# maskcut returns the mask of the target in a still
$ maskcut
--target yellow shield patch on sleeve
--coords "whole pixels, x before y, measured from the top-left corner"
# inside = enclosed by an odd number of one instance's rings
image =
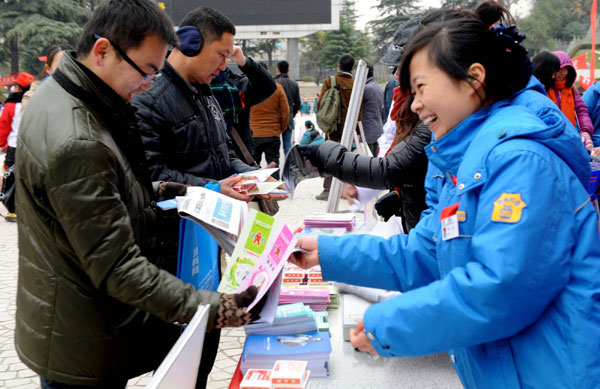
[[[516,223],[520,221],[522,216],[522,211],[526,204],[522,199],[520,193],[502,193],[500,197],[494,202],[494,207],[491,219],[493,221],[509,223]]]

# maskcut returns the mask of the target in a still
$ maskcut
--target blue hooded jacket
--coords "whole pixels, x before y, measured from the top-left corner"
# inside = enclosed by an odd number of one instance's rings
[[[403,291],[404,295],[370,307],[364,315],[365,330],[377,352],[386,357],[412,356],[447,351],[464,387],[472,388],[594,388],[600,381],[600,243],[597,214],[584,187],[589,179],[589,166],[578,135],[557,113],[551,110],[537,117],[526,108],[512,105],[506,100],[480,110],[465,119],[449,133],[425,148],[430,162],[443,177],[457,177],[443,180],[433,207],[408,235],[395,235],[388,240],[368,235],[318,238],[319,256],[324,278],[354,284]],[[441,217],[457,217],[458,237],[443,239]]]

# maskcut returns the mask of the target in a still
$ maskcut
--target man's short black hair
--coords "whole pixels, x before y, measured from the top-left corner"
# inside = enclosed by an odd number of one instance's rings
[[[289,70],[289,64],[287,61],[283,60],[283,61],[278,62],[277,67],[280,73],[283,74],[287,74]]]
[[[368,68],[367,78],[372,77],[373,77],[374,73],[374,66],[372,64],[368,63],[367,64],[367,70]]]
[[[211,8],[205,7],[199,7],[189,12],[180,23],[180,27],[187,26],[194,26],[201,32],[203,39],[203,45],[209,44],[216,40],[220,40],[223,34],[227,32],[235,36],[236,32],[234,24],[223,14]]]
[[[339,66],[341,71],[348,72],[352,72],[354,65],[354,61],[355,63],[354,57],[350,54],[346,53],[341,56],[338,61]]]
[[[155,34],[168,45],[176,46],[177,38],[170,20],[164,11],[154,2],[150,0],[104,0],[95,10],[85,26],[78,45],[78,57],[86,57],[93,47],[96,41],[95,34],[109,39],[121,49],[125,51],[132,48],[137,48],[147,36]]]

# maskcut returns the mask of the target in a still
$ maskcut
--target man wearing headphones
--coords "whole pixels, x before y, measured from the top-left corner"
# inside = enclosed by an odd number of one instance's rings
[[[247,59],[239,48],[234,46],[235,27],[228,18],[213,9],[201,7],[189,12],[181,22],[178,32],[179,45],[169,53],[160,77],[156,79],[150,90],[135,97],[131,103],[138,109],[136,113],[152,179],[156,181],[172,181],[195,186],[203,186],[240,200],[249,201],[252,197],[235,192],[232,187],[238,179],[228,177],[236,173],[255,170],[236,156],[226,132],[224,119],[217,101],[211,91],[209,84],[227,65],[228,58],[236,61],[243,72]],[[220,335],[219,329],[206,334],[197,384],[199,388],[204,388],[216,356]],[[267,195],[266,198],[283,199],[285,195]]]
[[[199,8],[188,13],[181,23],[177,33],[180,43],[168,56],[161,76],[147,93],[137,96],[131,103],[138,108],[137,114],[152,178],[159,181],[174,181],[185,184],[209,187],[236,199],[248,201],[250,197],[235,192],[231,187],[235,182],[231,180],[220,181],[235,173],[253,170],[251,166],[244,163],[235,155],[225,131],[225,126],[221,110],[209,87],[210,81],[226,68],[227,59],[234,54],[234,42],[235,26],[221,13],[209,8]]]

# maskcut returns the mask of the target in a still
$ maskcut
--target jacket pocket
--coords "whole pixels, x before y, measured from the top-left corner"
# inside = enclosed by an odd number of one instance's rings
[[[519,378],[513,355],[511,344],[509,340],[504,340],[493,343],[489,347],[489,351],[491,355],[495,355],[495,358],[491,358],[492,362],[496,361],[497,367],[497,374],[492,374],[491,377],[498,376],[498,388],[519,388],[521,387]]]

